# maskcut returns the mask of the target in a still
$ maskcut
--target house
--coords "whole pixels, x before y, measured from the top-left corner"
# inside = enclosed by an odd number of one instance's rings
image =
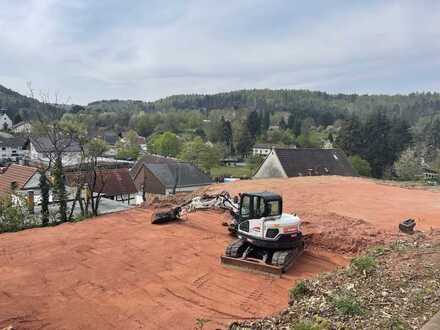
[[[63,165],[72,165],[79,164],[81,160],[81,149],[79,144],[77,141],[70,139],[66,139],[57,141],[55,146],[48,137],[30,137],[29,153],[29,157],[32,162],[39,163],[48,163],[54,155],[56,149],[63,151]]]
[[[100,194],[103,197],[118,201],[126,202],[130,205],[130,200],[135,199],[137,190],[128,168],[124,167],[118,168],[102,168],[97,170],[96,181],[94,184],[94,177],[91,172],[68,172],[65,174],[67,187],[68,186],[72,188],[76,187],[80,184],[89,186],[93,191],[94,195]]]
[[[144,177],[145,193],[167,195],[182,192],[191,192],[213,183],[210,177],[195,166],[189,163],[183,162],[177,162],[173,164],[147,164],[143,167],[145,172]]]
[[[39,176],[38,169],[34,167],[26,166],[15,164],[11,164],[6,170],[3,174],[0,174],[0,197],[4,197],[6,195],[14,193],[15,194],[21,194],[22,196],[26,196],[26,192],[31,191],[38,194],[39,190],[39,182],[40,178]]]
[[[16,134],[30,134],[32,128],[30,123],[22,121],[12,126],[11,131]]]
[[[189,192],[210,184],[213,182],[208,176],[195,166],[189,163],[179,162],[176,159],[148,154],[137,161],[131,170],[130,173],[135,183],[137,190],[144,200],[147,193],[154,194],[168,194],[173,193],[175,187],[175,192]]]
[[[255,144],[252,151],[253,156],[261,155],[265,156],[269,154],[273,148],[275,148],[277,147],[271,144]],[[286,147],[288,148],[296,148],[295,144],[290,146]]]
[[[9,162],[17,162],[24,159],[28,157],[28,152],[27,147],[28,143],[28,139],[23,137],[17,136],[13,136],[4,134],[0,134],[0,163]]]
[[[273,148],[269,154],[254,174],[254,178],[266,178],[283,177],[283,178],[301,176],[332,175],[349,176],[359,176],[346,156],[341,150],[335,149],[299,149]]]
[[[12,128],[12,121],[9,117],[6,112],[8,110],[4,109],[0,109],[0,130],[8,130]]]

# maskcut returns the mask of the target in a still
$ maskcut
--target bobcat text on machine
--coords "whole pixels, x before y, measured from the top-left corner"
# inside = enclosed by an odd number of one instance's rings
[[[239,193],[239,198],[232,199],[226,191],[216,195],[206,195],[194,198],[186,203],[165,212],[160,212],[153,214],[152,223],[161,223],[177,219],[183,214],[200,209],[220,208],[229,210],[233,218],[232,222],[229,226],[229,231],[238,238],[226,247],[225,255],[221,257],[221,262],[226,265],[242,267],[253,270],[279,275],[286,271],[304,251],[304,240],[300,229],[301,221],[299,217],[293,214],[282,213],[283,205],[281,196],[273,192]]]

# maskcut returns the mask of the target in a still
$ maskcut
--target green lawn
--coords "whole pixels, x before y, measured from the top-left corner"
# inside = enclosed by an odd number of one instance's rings
[[[253,174],[253,170],[251,167],[247,166],[220,166],[211,169],[211,176],[214,177],[224,176],[227,177],[249,177]]]

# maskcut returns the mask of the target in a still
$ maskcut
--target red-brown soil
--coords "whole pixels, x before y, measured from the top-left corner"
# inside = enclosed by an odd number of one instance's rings
[[[409,189],[401,188],[395,185],[381,184],[373,180],[358,178],[330,176],[324,177],[306,177],[286,179],[257,180],[241,181],[231,184],[214,185],[209,192],[227,190],[232,194],[249,191],[273,191],[282,195],[284,203],[284,211],[297,213],[303,221],[303,232],[313,235],[312,241],[313,245],[345,254],[355,254],[371,245],[384,243],[402,236],[398,230],[398,224],[405,219],[412,218],[416,220],[416,229],[427,232],[434,228],[440,228],[440,193],[435,191],[418,189]]]
[[[20,233],[0,235],[0,328],[13,324],[18,329],[193,329],[197,318],[211,319],[206,328],[225,327],[231,320],[254,318],[274,313],[287,304],[288,296],[287,290],[296,279],[313,275],[318,271],[329,271],[346,262],[343,258],[327,254],[307,253],[289,273],[281,279],[225,268],[220,265],[219,258],[227,244],[231,239],[222,225],[223,215],[211,212],[200,212],[192,215],[186,221],[164,225],[150,225],[151,211],[136,209],[74,224],[67,224],[52,228],[28,230]]]
[[[205,328],[221,328],[234,319],[259,318],[276,312],[287,305],[287,291],[297,279],[311,276],[347,263],[347,259],[333,252],[353,253],[373,244],[398,236],[397,225],[403,219],[413,216],[418,222],[417,228],[426,231],[433,227],[440,227],[440,194],[421,190],[412,190],[377,184],[369,180],[332,177],[316,177],[284,180],[245,181],[213,187],[218,190],[225,189],[235,192],[270,190],[282,193],[286,211],[297,212],[305,222],[304,230],[312,235],[310,249],[282,279],[222,267],[219,258],[230,239],[221,223],[227,218],[226,214],[211,212],[199,212],[190,215],[186,221],[164,225],[150,225],[151,210],[135,209],[73,224],[0,235],[0,328],[11,325],[18,329],[193,329],[198,318],[211,320]]]

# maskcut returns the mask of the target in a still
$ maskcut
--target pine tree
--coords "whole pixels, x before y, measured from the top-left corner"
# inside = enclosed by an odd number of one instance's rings
[[[57,157],[53,169],[53,179],[54,177],[53,188],[54,194],[59,205],[59,218],[60,222],[66,222],[67,218],[67,197],[66,192],[65,181],[61,157]]]
[[[250,135],[251,135],[252,140],[255,140],[256,136],[259,135],[261,126],[260,123],[260,118],[257,112],[256,111],[252,111],[248,116],[246,123],[246,125]]]
[[[45,226],[48,224],[49,220],[49,194],[50,188],[49,181],[46,174],[46,171],[42,170],[39,171],[40,178],[39,183],[39,187],[41,191],[41,213],[42,225]]]
[[[263,131],[267,131],[269,129],[270,125],[270,114],[268,110],[264,111],[262,119],[262,127]]]

